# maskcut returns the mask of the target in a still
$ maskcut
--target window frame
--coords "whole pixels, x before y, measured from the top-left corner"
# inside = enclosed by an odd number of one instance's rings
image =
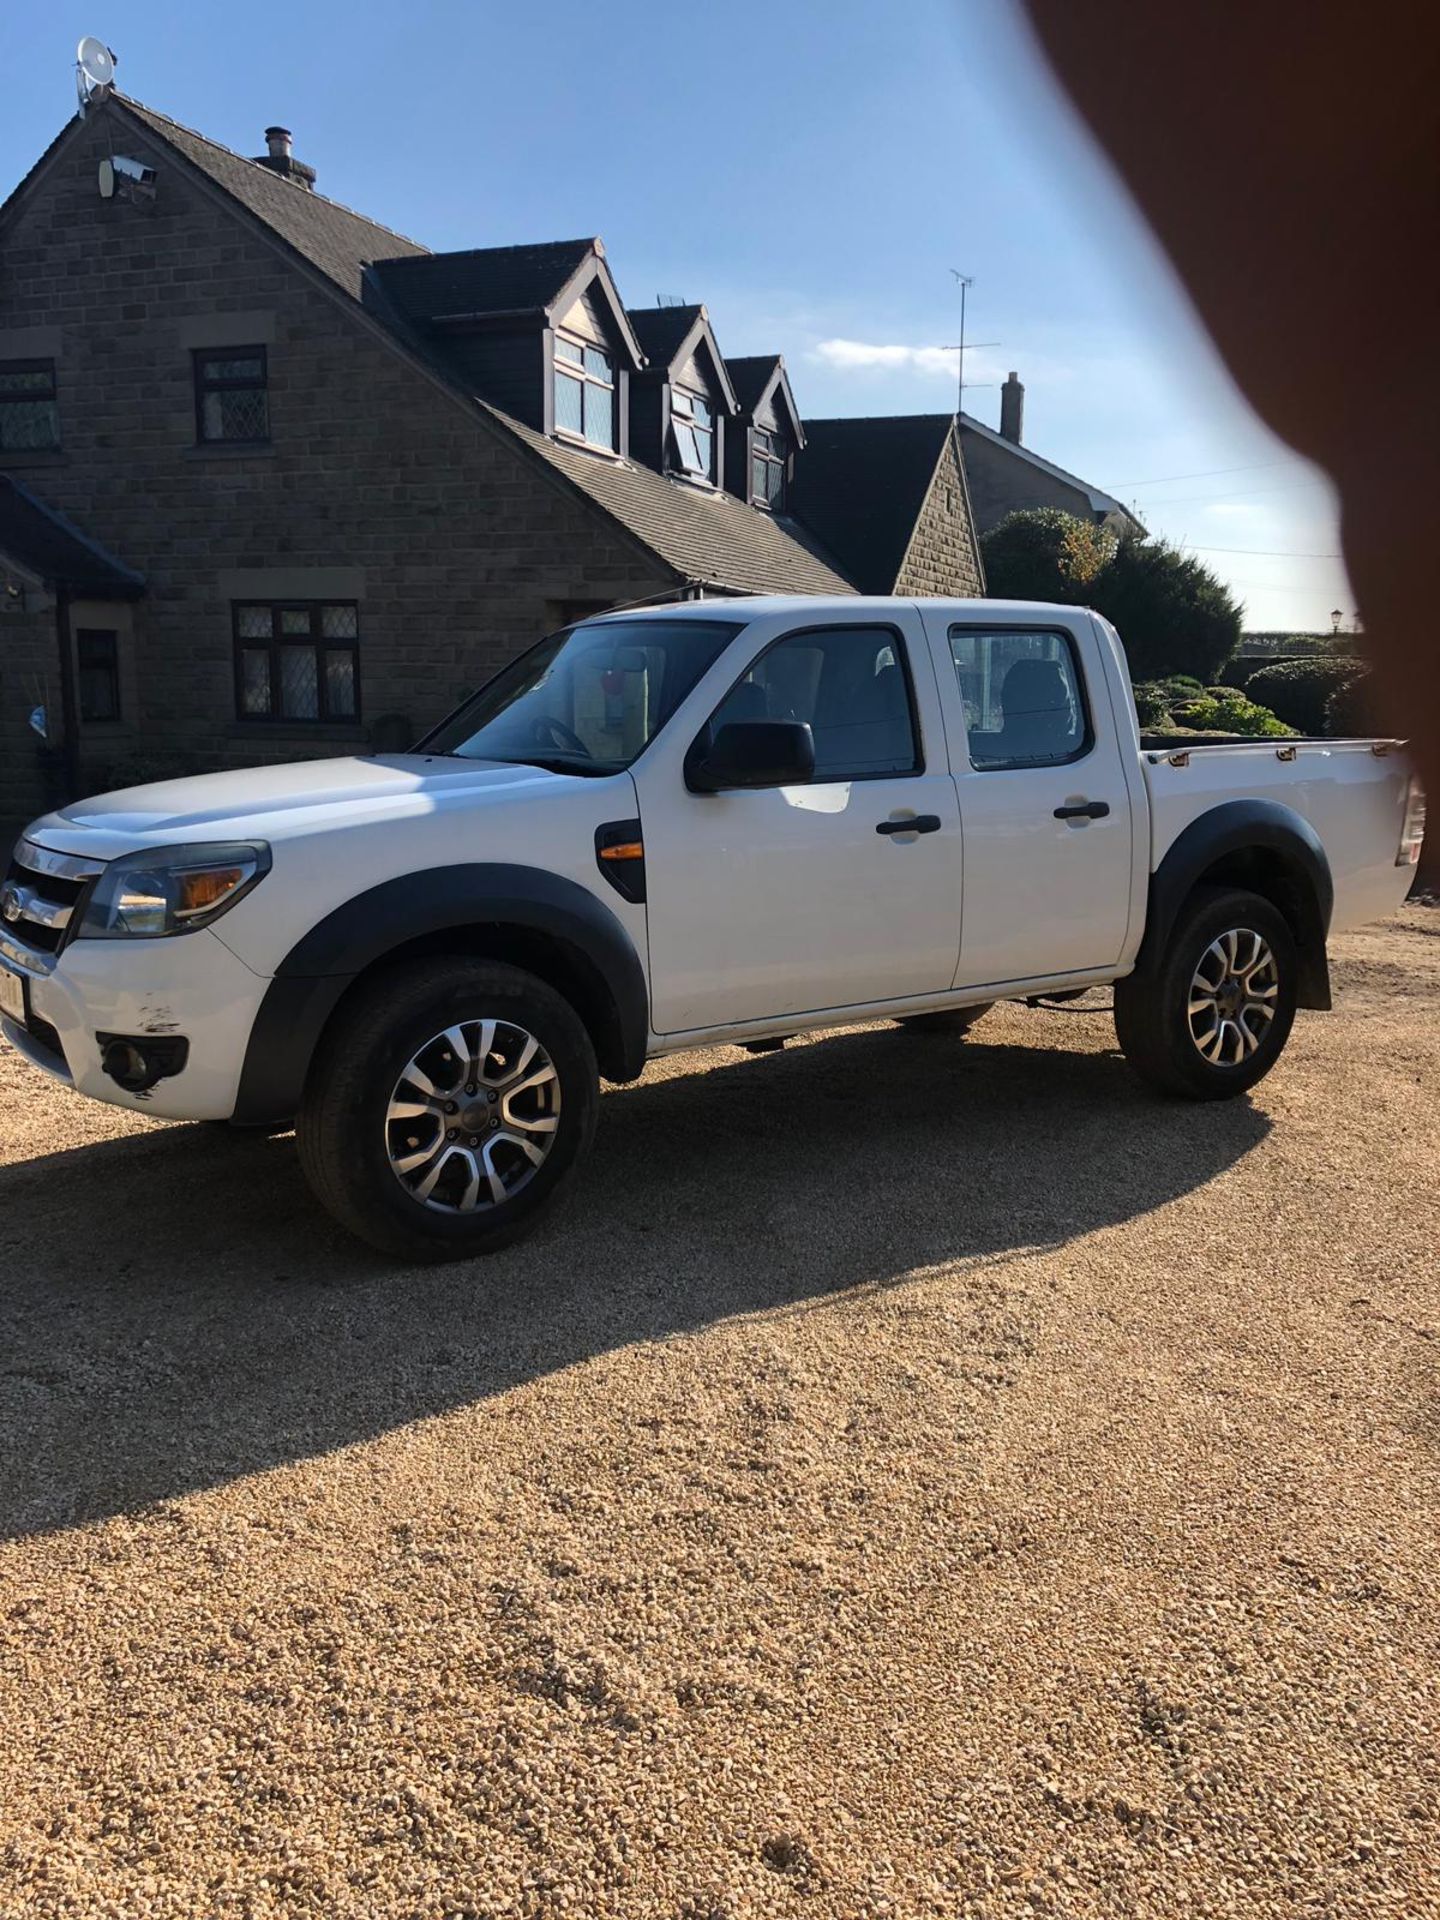
[[[123,693],[121,681],[119,633],[117,628],[76,628],[75,636],[76,695],[81,725],[99,725],[114,724],[123,720]],[[108,674],[113,694],[112,710],[102,713],[87,710],[85,674],[97,670],[93,662],[88,667],[84,657],[86,641],[109,641],[109,658],[103,669]]]
[[[0,360],[0,374],[42,373],[48,376],[49,392],[0,392],[0,454],[22,456],[32,453],[59,452],[62,448],[61,424],[58,400],[57,364],[54,357],[36,356]],[[49,404],[52,411],[53,439],[45,446],[8,445],[2,429],[7,407],[38,403]]]
[[[1094,752],[1096,740],[1090,696],[1084,665],[1075,635],[1066,627],[1013,622],[973,624],[962,621],[949,621],[946,626],[946,647],[950,655],[955,687],[960,704],[960,719],[964,730],[967,762],[970,770],[978,774],[1041,770],[1072,765]],[[975,762],[971,743],[972,731],[965,711],[964,696],[951,643],[956,633],[967,634],[986,634],[1041,635],[1058,639],[1067,650],[1078,698],[1083,730],[1081,742],[1073,752],[1063,757],[1007,761],[1002,764],[984,764]]]
[[[670,432],[680,459],[679,473],[690,482],[714,486],[718,484],[718,410],[711,395],[671,382],[670,387]],[[697,437],[697,452],[699,448],[698,434],[707,434],[709,443],[709,461],[703,468],[690,468],[680,454],[680,443],[676,425],[677,420]],[[708,425],[697,429],[693,409],[696,402],[705,407],[709,416]],[[686,405],[684,412],[677,410],[676,399],[685,401]]]
[[[788,494],[789,466],[792,449],[788,437],[773,428],[762,427],[752,423],[749,436],[750,488],[752,503],[771,513],[785,512]],[[779,469],[780,477],[779,499],[773,502],[766,494],[757,495],[754,482],[756,463]],[[787,449],[783,455],[775,453],[771,444],[762,451],[756,443],[762,435],[770,443],[780,442]]]
[[[842,621],[831,620],[790,629],[768,641],[734,679],[716,703],[688,749],[686,757],[704,749],[718,713],[746,678],[779,646],[808,635],[841,632],[872,632],[885,635],[896,652],[896,660],[904,679],[915,762],[909,769],[815,775],[809,784],[815,786],[923,777],[927,770],[926,749],[907,637],[899,626],[886,620]]]
[[[620,400],[618,358],[609,347],[557,329],[552,342],[551,404],[554,417],[554,434],[565,442],[618,457],[620,449]],[[607,442],[591,439],[585,430],[587,419],[586,393],[592,387],[611,394],[611,439]],[[575,380],[581,389],[581,433],[560,424],[558,414],[558,381],[562,376]],[[584,358],[587,351],[602,356],[609,367],[610,377],[606,382],[592,372]],[[580,352],[580,358],[577,362],[563,358],[559,351],[562,342]]]
[[[248,598],[230,601],[236,723],[244,726],[321,727],[360,727],[362,717],[359,601],[333,596],[321,599],[290,598],[271,600]],[[317,714],[313,717],[285,713],[280,709],[281,655],[285,647],[306,647],[316,656]],[[331,712],[323,656],[328,651],[348,651],[352,660],[354,701],[351,713]],[[246,712],[244,701],[243,653],[263,649],[268,653],[270,705],[266,713]],[[323,610],[328,607],[345,607],[355,612],[355,635],[338,640],[323,635]],[[270,615],[271,631],[268,640],[240,634],[240,611],[264,607]],[[310,620],[308,637],[284,636],[279,629],[283,614],[305,612]]]
[[[192,348],[192,377],[194,404],[196,445],[200,447],[233,446],[262,446],[271,444],[268,351],[264,344]],[[257,436],[209,435],[205,432],[204,405],[206,396],[213,392],[260,392],[265,398],[265,433]],[[253,357],[259,361],[260,373],[258,380],[234,378],[207,378],[204,372],[206,362]]]

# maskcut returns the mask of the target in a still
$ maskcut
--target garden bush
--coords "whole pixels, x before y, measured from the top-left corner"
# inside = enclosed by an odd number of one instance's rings
[[[1336,687],[1329,696],[1325,710],[1325,733],[1331,737],[1365,737],[1375,735],[1380,729],[1373,703],[1373,683],[1368,665],[1361,665],[1360,669]]]
[[[1289,737],[1292,732],[1274,713],[1224,684],[1206,688],[1189,676],[1173,676],[1164,680],[1141,683],[1134,688],[1137,714],[1142,731],[1254,737]]]
[[[1263,667],[1246,681],[1245,693],[1248,698],[1262,704],[1303,735],[1322,738],[1327,732],[1327,707],[1332,695],[1365,671],[1365,663],[1352,657],[1319,656],[1309,659],[1297,659]]]

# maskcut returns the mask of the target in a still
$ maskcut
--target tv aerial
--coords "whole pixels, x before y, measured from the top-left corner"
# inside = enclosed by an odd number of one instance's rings
[[[105,94],[113,87],[116,62],[116,57],[104,43],[94,36],[86,35],[80,41],[77,48],[75,71],[80,114],[83,117],[92,99]]]

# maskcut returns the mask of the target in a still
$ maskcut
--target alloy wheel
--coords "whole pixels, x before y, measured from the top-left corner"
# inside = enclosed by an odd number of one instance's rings
[[[558,1073],[547,1051],[527,1029],[499,1018],[458,1022],[433,1037],[415,1052],[397,1079],[385,1112],[385,1146],[392,1171],[411,1197],[437,1212],[468,1214],[494,1208],[513,1198],[531,1181],[554,1147],[560,1118],[561,1092]]]
[[[1222,933],[1208,945],[1194,972],[1187,1001],[1190,1036],[1203,1059],[1215,1067],[1240,1065],[1257,1052],[1275,1017],[1279,994],[1279,974],[1274,954],[1265,939],[1251,928],[1235,928]]]

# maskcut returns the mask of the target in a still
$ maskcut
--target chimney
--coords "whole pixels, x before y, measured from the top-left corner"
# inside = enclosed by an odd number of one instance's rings
[[[297,160],[293,154],[291,130],[280,126],[270,126],[265,131],[267,154],[255,157],[255,163],[264,167],[306,189],[312,188],[317,176],[314,168]]]
[[[1015,371],[1011,371],[1001,389],[1001,406],[999,431],[1002,437],[1017,445],[1022,443],[1024,399],[1024,388]]]

